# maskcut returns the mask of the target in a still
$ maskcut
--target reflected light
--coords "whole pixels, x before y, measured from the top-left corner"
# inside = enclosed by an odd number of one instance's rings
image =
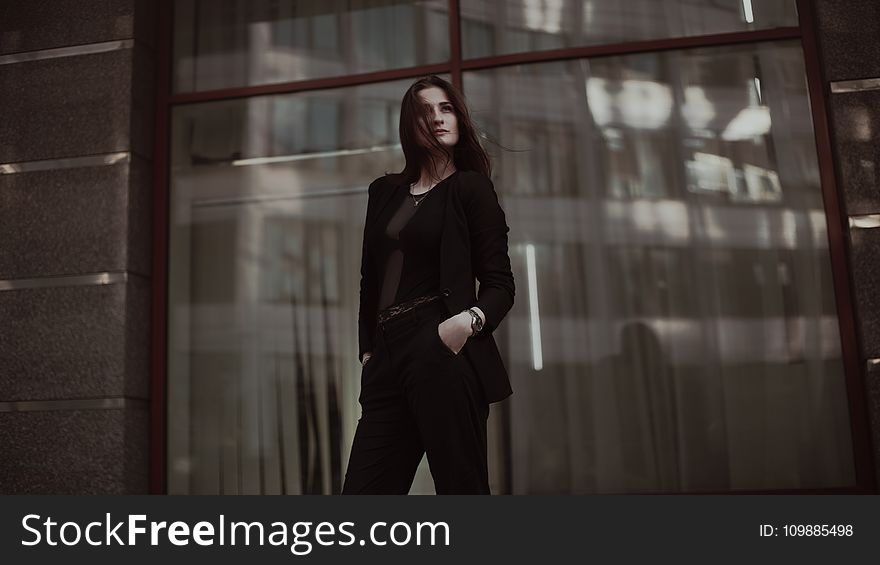
[[[781,221],[777,225],[777,245],[789,249],[798,249],[798,244],[797,238],[798,236],[798,219],[803,215],[791,209],[785,209],[781,211]]]
[[[606,88],[606,80],[599,78],[588,78],[585,85],[588,105],[590,111],[596,124],[601,127],[607,125],[612,122],[613,112],[612,105],[613,103],[612,98]]]
[[[742,109],[738,114],[728,125],[722,134],[723,139],[729,141],[742,140],[767,134],[770,130],[771,126],[771,119],[769,109],[765,106],[751,107]]]
[[[620,82],[620,92],[613,96],[608,90],[609,80],[592,77],[586,80],[586,92],[589,109],[597,125],[606,126],[614,120],[614,110],[617,109],[624,123],[633,129],[658,129],[667,124],[672,111],[674,102],[671,89],[666,85],[652,81],[631,79]]]
[[[528,287],[530,324],[530,334],[532,351],[533,365],[534,370],[539,371],[543,369],[543,362],[541,342],[541,333],[538,300],[538,295],[536,275],[535,254],[535,248],[533,244],[526,244],[525,248],[526,252],[526,260]]]
[[[692,236],[687,205],[683,202],[670,200],[636,200],[627,202],[606,202],[604,206],[604,215],[609,221],[610,228],[608,233],[609,241],[630,241],[634,233],[639,235],[641,241],[662,241],[664,245],[687,245]]]
[[[523,7],[526,24],[529,28],[550,33],[559,33],[561,30],[561,24],[563,4],[563,0],[525,0]]]
[[[593,0],[585,0],[583,7],[583,30],[589,30],[590,26],[594,19],[594,14],[595,8]]]
[[[880,227],[880,214],[872,214],[870,215],[853,216],[849,217],[849,222],[850,228],[865,229],[872,229]]]
[[[743,13],[746,23],[754,23],[754,17],[752,5],[751,0],[742,0]]]
[[[305,160],[357,155],[402,149],[400,144],[384,146],[373,146],[368,148],[345,150],[338,150],[269,157],[262,157],[233,160],[231,166],[246,166],[261,165]]]
[[[684,91],[685,102],[681,107],[681,114],[692,130],[704,129],[716,115],[714,108],[714,104],[706,97],[704,89],[698,86],[689,86]]]
[[[707,208],[702,211],[701,219],[703,226],[703,230],[706,238],[710,241],[725,242],[729,240],[728,232],[722,224],[720,216],[715,209]]]
[[[818,248],[823,248],[827,247],[827,219],[824,210],[814,210],[808,212],[809,224],[812,237],[812,244]]]
[[[731,186],[735,186],[735,170],[731,159],[719,155],[701,152],[694,152],[693,159],[686,162],[686,167],[689,177],[688,188],[705,191],[722,192],[731,192]]]
[[[629,126],[634,128],[657,129],[665,125],[670,117],[673,105],[673,98],[671,90],[668,86],[653,81],[635,80],[625,80],[622,84],[622,90],[619,96],[618,101],[624,122]]]
[[[782,201],[782,188],[776,171],[753,165],[747,163],[742,165],[742,170],[747,190],[746,194],[734,194],[736,200],[746,200],[754,202],[771,201]]]
[[[866,142],[871,141],[873,133],[871,126],[871,117],[866,107],[862,106],[858,106],[849,112],[848,116],[850,124],[850,129],[854,138],[859,141]]]

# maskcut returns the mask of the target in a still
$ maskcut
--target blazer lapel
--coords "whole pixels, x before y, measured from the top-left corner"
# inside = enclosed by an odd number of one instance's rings
[[[374,222],[380,217],[382,211],[392,199],[392,197],[400,187],[403,181],[393,180],[395,181],[389,181],[384,190],[377,194],[379,198],[374,215]]]

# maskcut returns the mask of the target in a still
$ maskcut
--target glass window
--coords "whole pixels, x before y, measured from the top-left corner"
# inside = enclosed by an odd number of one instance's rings
[[[387,171],[401,171],[403,164],[397,125],[400,101],[411,79],[356,87],[177,106],[173,111],[171,152],[168,343],[168,493],[338,493],[359,412],[357,401],[360,373],[352,352],[357,352],[357,320],[360,253],[369,182]],[[413,492],[430,489],[430,478],[423,468]]]
[[[178,0],[175,4],[175,26],[173,72],[174,92],[188,92],[257,85],[362,73],[445,62],[449,56],[448,3],[444,0],[367,0],[359,2],[329,2],[317,0]]]
[[[464,89],[493,161],[495,183],[511,225],[510,252],[518,288],[516,304],[495,336],[517,393],[489,418],[490,476],[493,492],[548,494],[844,487],[854,483],[853,456],[827,235],[801,45],[796,40],[529,64],[464,73]],[[356,320],[360,253],[368,182],[403,166],[397,124],[400,100],[411,79],[344,88],[182,105],[172,111],[168,334],[168,484],[170,493],[338,493],[359,411]],[[445,62],[449,59],[447,1],[372,0],[354,3],[282,0],[183,0],[175,3],[174,92],[189,92],[337,76]],[[460,1],[465,58],[798,25],[795,0],[628,0],[620,3],[585,0]],[[411,492],[432,493],[431,480],[423,464]]]
[[[615,1],[589,0],[461,0],[462,53],[465,58],[477,58],[495,55],[583,46],[753,30],[798,25],[795,0],[637,0]]]
[[[511,252],[519,299],[496,335],[517,392],[509,400],[509,471],[513,493],[678,492],[716,490],[837,487],[854,483],[852,444],[825,222],[801,45],[793,41],[565,61],[562,73],[546,73],[542,63],[464,73],[464,87],[476,120],[499,144],[488,143],[495,167],[495,180],[511,225]]]

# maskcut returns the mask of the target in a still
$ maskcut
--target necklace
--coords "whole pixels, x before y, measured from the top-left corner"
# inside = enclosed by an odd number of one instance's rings
[[[445,177],[436,183],[433,184],[429,189],[422,193],[418,195],[416,195],[411,192],[412,188],[414,188],[416,183],[410,183],[409,194],[413,201],[413,206],[417,207],[432,189],[438,184],[450,176],[451,174]]]
[[[409,193],[413,201],[413,206],[416,208],[433,188],[433,186],[424,192],[418,195],[414,194],[411,192]],[[414,183],[410,185],[410,190],[416,185]]]

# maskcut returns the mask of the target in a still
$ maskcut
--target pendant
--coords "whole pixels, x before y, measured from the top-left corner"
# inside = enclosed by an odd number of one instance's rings
[[[421,198],[417,198],[417,195],[413,194],[412,192],[408,192],[412,199],[414,207],[418,207],[421,202],[427,195],[433,187],[433,186],[423,193],[418,196]],[[414,185],[410,184],[410,190],[411,190]]]

